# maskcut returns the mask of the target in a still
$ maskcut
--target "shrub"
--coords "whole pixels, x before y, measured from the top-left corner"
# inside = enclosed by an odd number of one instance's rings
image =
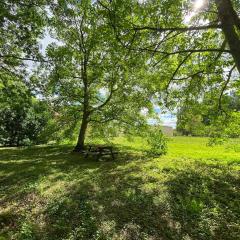
[[[148,135],[147,138],[148,144],[149,144],[151,148],[150,147],[150,152],[156,155],[163,155],[167,153],[167,140],[165,136],[163,134],[161,129],[159,128],[151,128],[153,129],[149,129],[147,135]]]

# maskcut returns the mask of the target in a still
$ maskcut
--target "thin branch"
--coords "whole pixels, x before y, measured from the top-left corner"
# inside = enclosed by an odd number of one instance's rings
[[[224,50],[227,44],[227,43],[226,39],[225,39],[222,44],[220,49]],[[223,52],[219,52],[215,59],[214,60],[215,63],[221,56]]]
[[[24,61],[28,61],[39,62],[45,62],[47,63],[52,61],[41,59],[36,59],[30,58],[20,57],[12,55],[0,55],[0,58],[12,58]]]
[[[175,76],[178,72],[181,67],[188,59],[192,54],[193,53],[190,53],[180,62],[172,75],[172,76],[169,80],[167,84],[166,89],[168,89],[168,88]]]
[[[153,58],[157,50],[158,50],[162,43],[170,39],[172,36],[168,38],[168,36],[172,34],[174,32],[171,31],[167,33],[163,38],[157,45],[155,48],[153,53],[151,54],[151,58]],[[176,34],[174,34],[174,36],[180,34],[178,33]]]
[[[194,53],[211,52],[216,52],[227,53],[231,53],[231,51],[227,49],[216,48],[202,49],[191,49],[181,50],[173,52],[168,52],[155,50],[151,49],[143,48],[139,48],[139,50],[144,51],[152,52],[156,52],[161,54],[165,54],[166,56],[167,57],[173,55],[184,53]],[[136,48],[135,50],[137,50]]]
[[[102,123],[106,123],[114,120],[118,120],[114,117],[111,117],[113,118],[109,118],[100,120],[90,118],[89,121],[89,122]]]
[[[225,91],[226,90],[229,83],[231,79],[232,73],[236,66],[235,64],[230,70],[226,81],[224,84],[223,88],[221,90],[220,96],[218,102],[218,109],[221,111],[223,111],[222,106],[222,98]]]
[[[101,109],[106,105],[108,104],[108,103],[111,99],[113,95],[113,93],[118,89],[113,89],[113,87],[112,85],[110,92],[110,93],[106,100],[100,105],[99,106],[92,109],[91,112],[97,111]]]
[[[171,27],[167,28],[161,27],[152,27],[148,26],[138,27],[133,27],[133,29],[131,30],[137,31],[148,30],[160,32],[175,31],[185,32],[192,31],[206,30],[211,29],[215,29],[222,28],[222,25],[218,24],[213,24],[209,25],[199,26],[181,27]]]

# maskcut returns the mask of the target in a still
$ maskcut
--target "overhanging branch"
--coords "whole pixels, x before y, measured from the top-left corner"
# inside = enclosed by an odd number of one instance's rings
[[[162,27],[152,27],[148,26],[138,27],[137,26],[132,28],[132,30],[136,31],[140,31],[147,30],[159,32],[176,31],[182,32],[195,31],[205,30],[214,29],[219,29],[223,26],[220,24],[213,24],[209,25],[199,26],[181,27],[170,27],[166,28]]]

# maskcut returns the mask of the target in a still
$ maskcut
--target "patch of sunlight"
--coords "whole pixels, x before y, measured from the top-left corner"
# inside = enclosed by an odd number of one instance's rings
[[[207,0],[196,0],[193,4],[192,11],[191,9],[190,13],[185,16],[184,21],[185,24],[189,24],[194,16],[198,13],[200,9],[203,9],[201,8],[205,5],[206,1]]]

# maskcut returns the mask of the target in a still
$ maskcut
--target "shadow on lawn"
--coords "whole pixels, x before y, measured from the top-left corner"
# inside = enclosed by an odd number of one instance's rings
[[[78,155],[72,155],[71,153],[72,147],[66,146],[58,147],[50,146],[47,147],[19,148],[7,149],[1,150],[0,157],[0,168],[1,172],[0,177],[0,206],[2,202],[3,203],[8,204],[9,201],[14,200],[14,201],[21,200],[25,194],[28,190],[30,191],[35,188],[35,184],[42,178],[47,177],[55,172],[70,172],[75,166],[79,167],[86,168],[96,167],[97,163],[91,162],[82,161],[82,156]]]
[[[34,148],[34,154],[31,149],[21,150],[15,150],[10,154],[6,149],[1,156],[5,176],[0,183],[10,189],[4,200],[5,205],[10,200],[9,195],[14,195],[20,205],[23,200],[24,186],[30,182],[34,183],[43,176],[48,176],[57,171],[63,175],[51,178],[51,184],[55,184],[59,180],[65,181],[67,185],[60,197],[40,201],[41,196],[32,197],[27,203],[28,214],[24,213],[19,217],[17,212],[9,223],[5,218],[5,224],[12,225],[18,230],[18,221],[25,222],[29,228],[31,239],[83,239],[89,240],[93,239],[134,240],[148,239],[155,240],[161,239],[165,240],[192,239],[202,240],[221,239],[228,240],[239,239],[240,233],[240,178],[237,173],[227,168],[207,165],[196,163],[192,165],[186,166],[187,170],[180,170],[170,168],[159,170],[160,178],[154,176],[149,169],[145,173],[141,165],[151,160],[144,156],[125,153],[121,154],[116,162],[96,162],[92,160],[84,159],[78,154],[70,154],[70,147],[54,148]],[[33,210],[38,203],[41,209],[35,214]],[[7,161],[14,158],[14,166]],[[39,195],[34,193],[34,189],[30,189],[29,193]]]
[[[100,170],[104,177],[101,177],[102,181],[98,183],[100,191],[96,193],[93,199],[94,205],[98,206],[102,206],[101,210],[98,214],[102,217],[101,222],[114,222],[114,232],[119,231],[121,236],[125,236],[126,239],[213,239],[238,239],[240,235],[240,203],[239,205],[240,194],[239,190],[240,184],[239,179],[228,174],[207,176],[211,173],[209,170],[207,174],[193,170],[175,172],[164,184],[152,178],[148,181],[142,177],[129,176],[135,171],[138,172],[138,167],[134,169],[109,172]],[[81,186],[73,191],[75,195],[86,191],[83,189],[91,189],[91,184],[85,182],[85,186]],[[156,184],[157,188],[152,191],[147,191],[143,189],[146,184]],[[86,198],[91,200],[91,195],[87,195]],[[160,189],[166,187],[166,193]],[[105,232],[102,236],[106,236]],[[116,239],[120,239],[119,235]],[[110,233],[110,240],[112,236]]]
[[[228,168],[224,169],[223,167],[198,164],[194,167],[195,168],[177,172],[167,183],[166,182],[169,194],[169,199],[168,199],[171,210],[171,214],[175,222],[179,222],[181,226],[181,232],[182,236],[186,235],[190,237],[190,239],[222,239],[227,240],[240,239],[240,179],[239,172],[231,172]]]

